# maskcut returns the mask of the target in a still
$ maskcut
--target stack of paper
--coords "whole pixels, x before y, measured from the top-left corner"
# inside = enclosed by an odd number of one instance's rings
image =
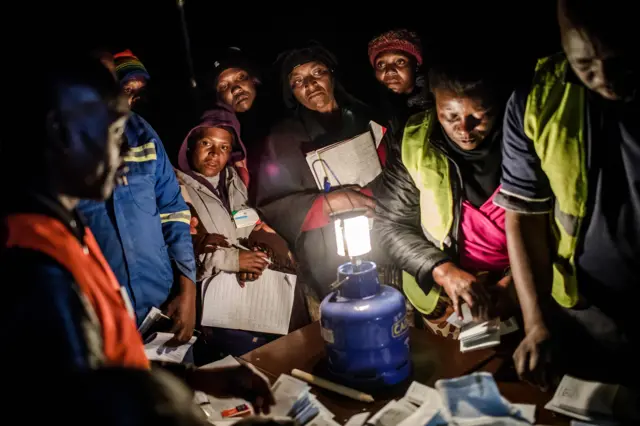
[[[497,346],[500,342],[500,337],[518,330],[517,320],[513,317],[501,322],[499,318],[481,322],[474,322],[470,307],[465,303],[461,307],[463,319],[458,318],[458,314],[454,313],[446,320],[451,324],[456,327],[460,328],[460,333],[458,338],[460,341],[460,351],[465,352]]]
[[[639,395],[622,386],[589,381],[578,379],[565,374],[552,399],[544,408],[578,419],[589,422],[595,421],[599,424],[611,424],[615,422],[614,417],[636,424],[640,421],[640,409],[638,405]]]
[[[320,410],[317,406],[313,404],[310,395],[310,386],[304,382],[286,374],[282,374],[271,388],[276,402],[271,411],[274,416],[284,416],[292,418],[299,424],[304,425],[310,422],[313,418],[319,414]]]
[[[243,330],[284,335],[288,333],[293,304],[297,276],[266,269],[258,280],[250,282],[243,288],[238,284],[236,274],[222,272],[203,284],[203,311],[201,323],[204,326]]]
[[[157,332],[150,336],[145,342],[144,348],[147,358],[152,361],[160,361],[176,363],[182,363],[185,357],[197,339],[197,337],[193,336],[188,343],[183,344],[179,346],[167,346],[167,342],[171,340],[175,335],[172,333]]]
[[[525,425],[534,423],[535,406],[520,404],[512,404],[501,395],[493,376],[489,373],[482,372],[452,379],[440,380],[436,383],[436,387],[442,399],[443,409],[443,417],[451,423],[462,425],[482,425],[486,424],[507,425]]]
[[[378,142],[378,137],[383,133],[378,125],[371,130],[353,138],[335,143],[317,150],[307,153],[306,158],[309,167],[320,191],[325,191],[325,178],[332,188],[348,185],[357,185],[364,187],[378,176],[382,170],[376,149]]]

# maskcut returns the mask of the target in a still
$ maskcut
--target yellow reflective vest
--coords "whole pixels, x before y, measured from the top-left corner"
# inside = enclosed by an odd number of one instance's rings
[[[527,99],[524,120],[524,132],[533,141],[535,150],[541,162],[541,167],[548,178],[555,200],[552,228],[554,237],[556,255],[553,261],[553,277],[552,296],[562,307],[573,307],[578,302],[578,291],[575,264],[575,252],[581,224],[586,214],[588,191],[585,136],[586,88],[580,85],[566,82],[565,78],[569,65],[563,53],[538,60],[532,88]]]
[[[552,224],[555,246],[552,295],[561,306],[568,307],[574,306],[578,300],[577,281],[575,269],[575,251],[581,223],[586,214],[587,186],[585,136],[585,87],[564,81],[568,65],[565,55],[555,55],[538,61],[532,88],[527,100],[524,121],[525,133],[533,141],[535,150],[541,161],[541,166],[548,178],[555,197],[554,219]],[[451,164],[444,153],[430,143],[429,138],[437,120],[435,109],[412,116],[405,127],[402,145],[402,160],[420,193],[421,224],[427,238],[443,250],[447,244],[454,222],[454,203],[450,180]],[[425,314],[431,313],[436,306],[442,288],[436,285],[426,295],[411,275],[405,272],[403,278],[403,290],[416,309]]]

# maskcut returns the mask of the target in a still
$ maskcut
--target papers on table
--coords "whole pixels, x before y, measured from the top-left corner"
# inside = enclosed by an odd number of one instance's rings
[[[519,328],[516,320],[513,316],[502,323],[498,317],[488,321],[478,322],[474,322],[472,314],[468,305],[464,302],[461,306],[463,317],[462,321],[455,312],[447,318],[447,322],[461,329],[458,339],[460,340],[460,351],[465,352],[497,346],[500,342],[500,336],[508,334],[517,331]]]
[[[150,336],[145,342],[145,353],[148,359],[152,361],[163,361],[176,363],[180,363],[184,360],[185,356],[197,339],[197,337],[193,336],[188,343],[175,347],[167,346],[166,343],[174,337],[174,333],[167,333],[159,332]]]
[[[293,304],[296,281],[296,276],[275,271],[266,268],[262,275],[257,281],[247,282],[244,288],[240,287],[235,274],[221,272],[203,285],[203,307],[202,326],[227,328],[284,335],[288,333]]]
[[[332,188],[348,185],[358,185],[363,187],[372,181],[381,173],[382,169],[376,149],[379,143],[378,136],[381,140],[382,130],[379,125],[374,123],[376,127],[367,132],[348,140],[338,142],[306,154],[306,160],[319,189],[324,192],[324,183],[326,177]]]
[[[638,404],[638,394],[622,386],[583,380],[565,375],[561,381],[552,399],[544,408],[587,422],[595,422],[599,424],[616,424],[614,417],[636,424],[640,421],[640,408]]]
[[[276,416],[285,416],[290,417],[300,424],[305,425],[313,419],[320,413],[320,409],[312,403],[310,396],[310,386],[306,383],[283,373],[272,387],[272,390],[276,403],[271,410],[272,414]]]
[[[366,422],[370,415],[370,413],[368,412],[364,412],[353,415],[347,422],[344,426],[363,426]]]
[[[161,310],[153,306],[147,315],[138,329],[139,332],[144,339],[155,332],[167,332],[171,327],[173,322],[172,322],[171,318],[162,313]]]
[[[510,404],[500,393],[492,375],[488,373],[475,373],[470,375],[452,379],[440,380],[435,383],[442,400],[442,417],[451,423],[462,425],[483,425],[487,424],[504,425],[522,425],[533,424],[535,420],[535,406],[520,404]]]
[[[393,400],[391,401],[377,413],[367,421],[367,424],[374,426],[396,426],[412,415],[418,408],[408,400],[405,398],[398,400]]]

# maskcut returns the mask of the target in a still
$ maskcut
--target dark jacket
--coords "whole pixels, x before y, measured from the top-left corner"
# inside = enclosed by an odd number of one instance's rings
[[[364,133],[369,129],[370,116],[366,109],[357,106],[342,108],[342,125],[340,131],[327,131],[314,121],[313,114],[298,113],[275,126],[265,142],[265,149],[261,158],[256,188],[256,198],[257,206],[267,223],[275,229],[287,242],[295,254],[303,273],[319,296],[328,294],[328,287],[336,278],[336,267],[345,262],[345,258],[338,256],[333,224],[302,233],[302,226],[317,197],[322,196],[305,159],[306,152]]]

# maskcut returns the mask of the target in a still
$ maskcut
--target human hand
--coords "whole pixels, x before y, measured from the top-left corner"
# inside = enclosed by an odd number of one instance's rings
[[[525,337],[520,343],[518,347],[513,354],[513,358],[517,373],[521,379],[536,385],[545,391],[549,388],[550,382],[550,377],[549,367],[551,364],[551,347],[550,343],[551,337],[550,333],[546,326],[541,320],[531,325],[527,330]]]
[[[193,215],[190,220],[190,234],[192,235],[196,235],[197,233],[197,228],[199,224],[199,221],[197,217],[193,217]]]
[[[239,250],[239,272],[246,272],[259,275],[260,276],[264,270],[268,265],[268,258],[267,254],[257,250],[256,248],[252,251],[246,250]]]
[[[443,288],[451,300],[453,305],[454,310],[460,319],[463,319],[460,299],[467,303],[472,313],[474,320],[489,320],[491,301],[488,293],[477,277],[459,268],[451,262],[446,262],[433,269],[432,274],[435,282]]]
[[[264,413],[269,414],[271,406],[275,404],[275,400],[271,391],[269,380],[252,365],[243,362],[242,364],[235,367],[227,368],[216,368],[210,369],[204,368],[198,369],[190,373],[186,378],[187,382],[192,389],[201,391],[218,398],[242,398],[249,402],[252,406],[256,414]]]
[[[271,234],[275,234],[276,233],[275,230],[268,225],[264,222],[260,222],[254,227],[253,232],[262,230],[263,231]]]
[[[175,336],[167,342],[167,346],[177,346],[188,342],[192,337],[196,321],[196,286],[191,280],[186,277],[181,275],[179,279],[180,292],[167,306],[166,313],[173,321],[174,325],[171,331]]]
[[[326,194],[326,198],[323,207],[325,215],[329,215],[331,213],[338,213],[358,209],[365,209],[367,217],[371,217],[375,216],[376,201],[372,198],[360,192],[362,188],[356,186],[352,186],[347,188],[343,188]]]
[[[240,287],[244,288],[247,281],[254,281],[256,280],[261,276],[258,274],[244,272],[240,272],[236,274]]]

